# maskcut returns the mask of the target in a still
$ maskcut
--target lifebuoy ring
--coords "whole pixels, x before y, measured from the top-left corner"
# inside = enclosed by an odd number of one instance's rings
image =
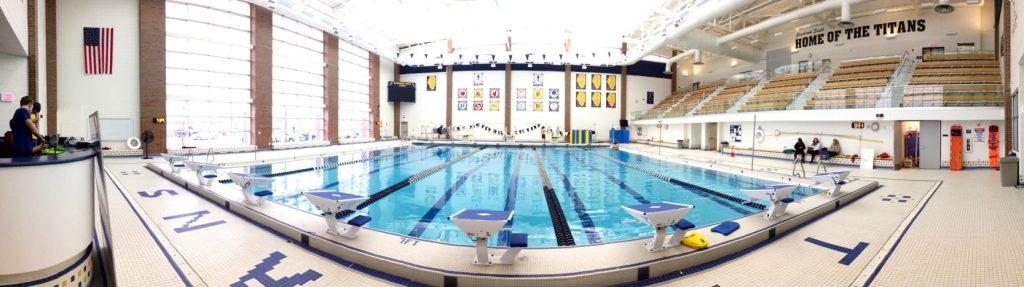
[[[129,149],[133,150],[137,150],[141,148],[141,141],[139,138],[135,137],[131,137],[127,139],[126,143]]]
[[[763,128],[759,127],[755,130],[754,136],[756,141],[759,142],[763,142],[765,136]]]

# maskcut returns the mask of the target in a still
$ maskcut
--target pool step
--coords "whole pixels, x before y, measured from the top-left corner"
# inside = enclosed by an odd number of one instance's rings
[[[628,163],[606,156],[591,152],[594,155],[620,164],[649,174],[674,184],[699,191],[722,198],[743,205],[763,210],[768,208],[763,204],[746,200],[705,187],[679,180],[668,176],[654,170],[633,164]]]
[[[574,246],[575,244],[571,231],[568,225],[566,216],[561,208],[560,202],[553,188],[549,178],[541,160],[542,156],[534,149],[533,151],[534,157],[543,186],[543,190],[556,239],[558,246]]]
[[[342,162],[318,166],[275,173],[265,173],[267,174],[253,173],[253,174],[265,177],[275,177],[293,174],[303,172],[317,170],[323,170],[351,164],[364,162],[372,160],[396,156],[410,152],[423,150],[439,146],[440,145],[432,145],[427,147],[418,149],[411,149],[403,151],[391,153],[389,154],[364,158]],[[217,181],[220,183],[231,183],[232,179],[223,179]]]

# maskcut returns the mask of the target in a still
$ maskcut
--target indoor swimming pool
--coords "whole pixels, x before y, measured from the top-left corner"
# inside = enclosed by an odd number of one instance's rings
[[[748,202],[739,190],[776,182],[680,164],[602,147],[589,148],[571,147],[494,147],[413,145],[323,158],[238,168],[234,171],[271,175],[275,179],[271,201],[319,215],[318,211],[300,192],[320,189],[372,196],[357,213],[374,218],[365,227],[406,237],[463,245],[474,244],[447,217],[463,209],[514,210],[514,216],[499,235],[489,239],[492,246],[506,246],[509,232],[529,233],[529,247],[549,247],[597,244],[650,237],[654,232],[649,226],[634,220],[620,206],[663,201],[690,204],[696,207],[684,218],[699,227],[714,224],[762,211],[759,207],[767,202]],[[790,196],[796,200],[817,193],[817,189],[801,186]],[[451,161],[455,163],[421,178],[420,173]],[[407,185],[410,178],[419,179]]]

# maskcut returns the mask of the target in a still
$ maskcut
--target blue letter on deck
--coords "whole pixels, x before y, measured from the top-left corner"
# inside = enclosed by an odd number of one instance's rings
[[[869,244],[865,242],[860,242],[852,249],[847,248],[822,241],[811,237],[807,237],[804,241],[846,254],[838,263],[845,265],[850,265],[866,248]]]
[[[308,282],[314,281],[321,277],[321,274],[310,269],[302,273],[297,273],[289,277],[283,277],[279,279],[272,279],[267,273],[274,269],[274,266],[278,265],[286,256],[279,252],[275,251],[249,271],[236,282],[229,285],[232,287],[245,287],[250,286],[244,283],[250,280],[255,280],[264,286],[273,287],[283,287],[298,286]]]
[[[176,191],[168,189],[159,189],[161,190],[156,190],[152,195],[144,191],[142,191],[138,192],[139,195],[143,197],[150,198],[154,198],[159,197],[165,192],[166,192],[173,196],[178,194]]]
[[[168,220],[180,218],[185,217],[193,217],[180,227],[174,229],[176,233],[181,233],[195,230],[213,226],[226,223],[225,221],[221,220],[216,221],[197,225],[192,225],[202,217],[210,212],[206,210],[203,210],[195,212],[169,216],[163,217],[164,220]]]

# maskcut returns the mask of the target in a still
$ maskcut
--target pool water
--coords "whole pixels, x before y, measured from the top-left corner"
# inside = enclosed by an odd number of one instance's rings
[[[688,183],[740,198],[746,198],[739,189],[779,183],[675,163],[606,148],[546,147],[542,148],[441,146],[415,145],[336,157],[248,167],[242,171],[264,174],[281,174],[272,185],[275,194],[269,200],[319,215],[319,211],[301,195],[302,191],[325,189],[369,196],[430,168],[461,158],[453,164],[375,201],[355,213],[371,216],[373,220],[364,227],[408,237],[466,245],[474,243],[447,218],[462,209],[514,210],[514,217],[500,234],[490,239],[491,246],[505,246],[510,232],[529,233],[529,247],[553,247],[571,240],[571,245],[588,245],[650,237],[654,229],[634,220],[620,206],[662,201],[690,204],[696,207],[684,218],[698,226],[710,225],[748,215],[762,210],[675,183],[626,166],[622,162],[640,166]],[[790,197],[797,199],[815,194],[821,190],[799,187]],[[546,176],[556,201],[546,200],[542,174]],[[556,226],[567,226],[569,231],[556,234]],[[313,166],[330,166],[322,169]]]

